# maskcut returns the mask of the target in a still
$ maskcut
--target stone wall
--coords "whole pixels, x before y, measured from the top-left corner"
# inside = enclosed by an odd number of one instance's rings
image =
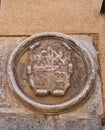
[[[37,130],[41,130],[42,128],[50,130],[56,130],[60,128],[61,130],[65,129],[66,130],[72,130],[72,126],[76,130],[80,129],[87,130],[95,129],[96,130],[100,130],[102,129],[100,121],[100,116],[104,116],[105,110],[105,53],[105,25],[105,16],[100,14],[101,4],[102,6],[102,0],[80,0],[50,0],[22,0],[15,1],[11,0],[1,0],[0,19],[0,52],[2,56],[1,61],[4,61],[0,64],[3,69],[1,72],[2,77],[4,77],[1,83],[2,92],[0,102],[4,102],[0,108],[1,115],[0,120],[1,124],[0,126],[0,130],[14,130],[21,129],[19,130],[25,129],[29,130],[33,129]],[[42,32],[60,32],[68,34],[76,35],[87,36],[93,37],[98,47],[100,65],[101,69],[102,87],[103,100],[103,104],[99,107],[97,112],[95,113],[96,117],[94,115],[94,110],[92,116],[90,111],[89,113],[80,109],[77,112],[83,111],[79,118],[83,118],[84,115],[86,119],[78,121],[75,113],[75,120],[71,120],[72,116],[74,119],[74,115],[70,114],[65,116],[63,115],[55,117],[44,117],[37,114],[33,116],[32,112],[23,106],[21,102],[16,100],[10,90],[8,84],[6,80],[6,67],[4,67],[8,61],[9,52],[24,39],[29,36],[33,34],[39,33]],[[103,106],[104,112],[102,110],[98,110]],[[91,119],[86,120],[89,116],[90,115]],[[6,91],[2,88],[5,86]],[[93,105],[92,107],[97,107]],[[21,126],[22,120],[23,122]],[[33,125],[34,123],[35,121],[35,125]],[[74,124],[78,124],[77,126]],[[9,123],[12,122],[13,124]],[[5,50],[2,49],[5,48]],[[85,108],[86,110],[86,105]],[[28,121],[28,126],[27,124]]]

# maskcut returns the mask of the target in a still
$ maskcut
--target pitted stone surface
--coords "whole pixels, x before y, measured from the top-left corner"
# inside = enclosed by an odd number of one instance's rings
[[[5,78],[6,72],[7,62],[11,53],[19,43],[25,39],[27,38],[25,37],[0,37],[0,46],[3,48],[5,48],[4,52],[2,51],[0,52],[0,56],[2,60],[4,55],[5,55],[5,57],[3,61],[0,65],[1,70],[2,74],[0,77],[2,78],[4,86],[2,88],[2,84],[0,84],[0,90],[3,96],[3,91],[5,96],[5,100],[3,99],[5,101],[0,100],[0,105],[1,105],[0,109],[0,113],[7,113],[5,114],[11,113],[23,115],[34,115],[38,116],[36,110],[32,110],[30,109],[26,106],[16,97],[15,96],[10,89],[8,85],[7,79],[7,75]],[[102,99],[101,84],[100,77],[101,76],[97,75],[97,79],[96,86],[92,95],[87,102],[77,109],[71,112],[63,114],[62,116],[62,113],[59,117],[61,120],[61,118],[70,120],[72,118],[77,118],[75,119],[82,118],[92,118],[97,117],[101,115],[102,115],[103,111]],[[76,38],[82,42],[84,44],[90,48],[91,48],[91,52],[89,52],[93,54],[94,57],[96,57],[96,53],[93,53],[95,51],[92,49],[92,45],[93,37],[89,36],[84,36],[84,35],[82,36],[75,36],[75,38]],[[97,62],[97,59],[96,60]]]
[[[70,111],[78,107],[90,97],[93,90],[96,85],[95,85],[98,66],[96,61],[95,62],[94,56],[96,56],[96,60],[97,60],[97,55],[95,52],[94,46],[91,44],[87,46],[85,42],[81,43],[83,42],[77,40],[73,37],[72,36],[61,33],[53,32],[44,32],[46,33],[42,33],[36,34],[28,38],[19,44],[16,48],[12,53],[8,63],[7,71],[9,83],[9,85],[14,92],[15,93],[24,101],[35,109],[45,114],[56,114],[63,113],[67,111]],[[91,46],[92,48],[89,53],[89,51],[88,51]],[[91,51],[92,49],[94,54],[90,53]]]
[[[0,116],[0,130],[102,130],[102,126],[101,125],[100,120],[96,119],[90,119],[84,120],[86,119],[74,120],[62,121],[51,118],[50,119],[46,118],[48,119],[41,119],[39,120],[33,117],[32,118],[28,117],[8,116],[4,117],[6,116]]]

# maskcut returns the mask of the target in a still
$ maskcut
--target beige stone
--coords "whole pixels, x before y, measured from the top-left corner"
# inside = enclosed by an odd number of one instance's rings
[[[15,1],[9,0],[5,0],[1,2],[0,22],[1,28],[0,34],[3,35],[28,35],[33,34],[39,32],[53,31],[57,31],[67,33],[98,33],[102,34],[103,31],[104,33],[104,16],[101,16],[99,12],[100,12],[101,5],[102,1],[100,0],[98,2],[95,0],[91,1],[91,0],[86,1],[82,0],[81,1],[77,0],[73,1],[74,0],[66,0],[68,1],[62,0],[61,1],[55,0],[56,1],[48,0],[38,0],[40,1],[34,0],[29,0],[31,1],[25,0],[21,0]]]
[[[55,0],[16,0],[1,0],[0,17],[0,36],[7,37],[8,37],[8,41],[11,42],[11,47],[12,45],[14,49],[13,42],[17,44],[21,41],[26,37],[40,32],[62,32],[68,34],[83,34],[93,35],[95,36],[97,40],[96,41],[99,47],[99,58],[101,69],[102,84],[103,100],[103,104],[100,106],[104,105],[104,113],[105,111],[105,15],[100,15],[100,11],[102,3],[102,0],[71,0],[59,0],[61,1]],[[21,105],[20,104],[13,96],[10,96],[11,94],[9,87],[6,87],[7,92],[9,92],[7,104],[3,104],[5,108],[6,109],[2,109],[2,113],[5,113],[6,111],[10,113],[15,111],[18,114],[24,114],[24,110],[27,114],[30,111]],[[4,48],[9,43],[6,41],[4,41],[4,38],[0,38],[1,40],[0,46],[3,45],[5,46],[2,49],[1,47],[2,51]],[[86,112],[85,117],[89,117],[90,113]],[[65,115],[62,119],[66,119],[69,115]],[[4,101],[5,93],[2,97]],[[102,112],[102,109],[99,109],[100,107],[97,109]],[[97,97],[95,97],[99,101],[101,100]],[[6,53],[6,49],[5,48],[4,53]],[[4,75],[4,81],[6,77]],[[8,111],[9,107],[11,111]],[[13,36],[16,38],[11,38]],[[8,109],[5,106],[6,105],[7,105]],[[88,104],[86,108],[87,110],[88,106]],[[5,73],[6,73],[5,69],[7,68],[4,69]],[[6,58],[4,55],[4,59]],[[101,89],[99,92],[101,93]],[[11,103],[12,101],[12,105],[10,105]],[[82,118],[84,115],[80,114],[82,115]],[[32,114],[31,110],[30,113]],[[10,100],[12,99],[13,101]],[[102,128],[97,128],[100,129]],[[3,126],[2,129],[3,130]]]
[[[25,39],[27,38],[25,37],[1,37],[0,40],[0,52],[1,62],[2,62],[0,66],[2,68],[1,71],[0,76],[2,80],[1,82],[2,86],[2,87],[0,90],[1,94],[0,95],[2,97],[4,97],[0,99],[0,103],[1,107],[0,106],[0,111],[3,115],[3,113],[11,114],[28,115],[32,115],[39,116],[39,115],[36,110],[32,109],[21,102],[21,100],[16,96],[15,95],[10,88],[7,81],[8,79],[8,77],[6,75],[7,64],[10,57],[11,53],[16,47],[19,43]],[[76,109],[68,113],[63,114],[62,116],[62,113],[59,117],[60,120],[68,120],[73,119],[84,118],[86,119],[101,116],[103,113],[102,95],[101,88],[101,83],[99,75],[97,77],[97,81],[95,87],[95,89],[88,101]],[[73,35],[73,37],[74,37],[82,43],[83,43],[84,47],[85,45],[89,51],[93,56],[94,57],[96,57],[96,54],[94,48],[92,48],[92,46],[93,36],[87,36],[81,35],[83,36]],[[5,48],[4,50],[2,49]],[[96,61],[97,63],[97,58]],[[5,44],[2,44],[3,43]]]
[[[104,46],[105,36],[105,20],[104,15],[100,15],[100,10],[102,2],[101,0],[98,1],[94,0],[90,0],[86,1],[82,0],[81,1],[77,0],[73,1],[74,0],[66,0],[68,1],[63,0],[59,1],[55,0],[56,1],[48,0],[40,1],[32,0],[31,1],[25,0],[20,0],[16,1],[8,0],[3,0],[5,1],[1,1],[0,20],[0,35],[29,35],[34,34],[40,32],[54,31],[66,33],[86,34],[87,33],[97,34],[99,37],[99,44],[100,54],[99,52],[101,67],[102,72],[103,92],[104,94],[105,82],[104,80],[105,76],[105,51]],[[103,100],[105,96],[103,93]]]

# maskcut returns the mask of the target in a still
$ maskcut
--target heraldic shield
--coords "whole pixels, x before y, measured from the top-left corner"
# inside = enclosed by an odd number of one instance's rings
[[[42,112],[42,114],[53,115],[62,113],[76,108],[86,101],[90,96],[97,83],[97,72],[96,63],[94,59],[96,53],[92,54],[95,50],[92,41],[88,46],[88,42],[83,41],[85,40],[80,40],[80,37],[63,34],[55,32],[46,32],[44,33],[36,34],[30,37],[23,41],[15,48],[10,57],[8,64],[7,70],[9,85],[12,90],[16,96],[19,96],[28,107],[33,108],[35,112]],[[91,54],[91,52],[88,47],[94,50]]]
[[[71,52],[72,54],[71,48],[64,43],[58,43],[45,41],[44,43],[37,42],[29,47],[29,57],[30,61],[28,66],[27,67],[28,74],[30,82],[30,86],[34,88],[35,94],[38,96],[43,96],[51,94],[53,96],[63,96],[65,93],[68,87],[70,87],[70,80],[73,70],[73,66],[71,62]]]

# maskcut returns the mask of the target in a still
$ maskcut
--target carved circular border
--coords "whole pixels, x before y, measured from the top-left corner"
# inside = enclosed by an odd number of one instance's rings
[[[74,38],[68,35],[60,33],[48,32],[46,33],[42,33],[35,35],[32,36],[28,38],[18,45],[16,49],[12,53],[8,63],[7,74],[8,72],[9,85],[15,94],[16,94],[24,101],[33,107],[40,112],[43,112],[44,114],[48,114],[52,115],[60,113],[71,110],[77,107],[87,99],[91,94],[92,89],[94,88],[94,84],[96,76],[96,71],[95,62],[93,58],[86,48],[78,41]],[[74,48],[75,46],[82,52],[86,63],[87,63],[88,69],[88,75],[85,87],[83,89],[79,94],[70,100],[66,102],[60,104],[52,105],[47,105],[36,102],[30,99],[23,93],[22,92],[19,88],[15,80],[13,69],[14,67],[14,60],[17,55],[19,55],[19,52],[23,51],[25,47],[30,45],[32,40],[35,39],[37,39],[43,37],[51,37],[49,36],[58,37],[56,38],[61,38],[65,39],[71,43]]]

